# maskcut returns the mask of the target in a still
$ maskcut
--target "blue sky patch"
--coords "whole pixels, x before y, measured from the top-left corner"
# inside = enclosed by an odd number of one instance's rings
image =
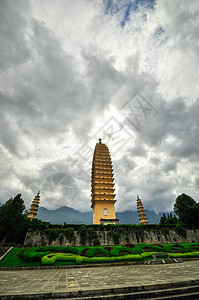
[[[136,11],[138,10],[140,6],[144,7],[148,9],[154,9],[155,1],[155,0],[111,0],[104,0],[105,9],[105,13],[108,14],[112,15],[120,13],[122,13],[123,16],[121,21],[121,25],[123,28],[125,24],[128,20],[129,22],[130,15],[132,11]]]

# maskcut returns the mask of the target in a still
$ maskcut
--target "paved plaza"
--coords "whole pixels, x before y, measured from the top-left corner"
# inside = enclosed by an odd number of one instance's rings
[[[11,295],[24,294],[59,292],[70,292],[84,290],[90,290],[111,288],[115,288],[166,283],[192,280],[199,279],[199,260],[187,261],[182,263],[157,265],[135,265],[113,266],[90,267],[78,268],[50,269],[21,270],[7,271],[0,271],[0,295],[13,294]]]

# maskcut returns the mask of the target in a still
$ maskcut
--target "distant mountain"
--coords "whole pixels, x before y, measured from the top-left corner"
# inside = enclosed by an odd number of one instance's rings
[[[140,223],[138,213],[137,211],[127,211],[123,212],[116,212],[116,215],[119,220],[119,223],[122,224],[138,224]],[[145,210],[146,215],[149,223],[154,224],[159,223],[161,215],[162,215],[161,213],[159,214],[154,213],[156,212]]]
[[[38,211],[37,218],[51,223],[52,224],[62,224],[65,222],[68,224],[92,224],[93,217],[93,213],[92,211],[86,212],[81,212],[72,208],[64,206],[54,210],[48,210],[48,209],[44,207],[40,207]],[[127,211],[123,212],[116,212],[116,216],[119,220],[120,225],[121,224],[139,224],[139,219],[137,211]],[[148,222],[152,224],[159,223],[160,218],[162,215],[162,213],[156,214],[155,212],[146,210],[146,214],[147,216]]]
[[[64,206],[54,210],[49,210],[44,207],[40,207],[38,211],[37,218],[51,223],[54,224],[62,224],[65,222],[68,224],[92,224],[92,211],[83,213],[79,211],[69,207]]]

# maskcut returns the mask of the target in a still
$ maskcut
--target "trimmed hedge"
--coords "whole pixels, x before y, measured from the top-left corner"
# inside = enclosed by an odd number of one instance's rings
[[[158,252],[162,252],[163,248],[157,245],[149,244],[140,244],[139,247],[140,248],[144,251],[147,252],[149,252],[146,250],[151,249],[154,251]]]
[[[109,257],[110,255],[109,251],[101,247],[91,247],[93,248],[89,248],[89,250],[85,253],[85,257],[92,257],[98,254],[100,254],[106,257]]]
[[[145,253],[141,253],[141,255],[143,259],[152,258],[152,254],[153,254],[158,252],[143,252]]]
[[[121,246],[117,246],[113,248],[110,253],[111,253],[111,256],[118,256],[119,254],[119,252],[129,252],[131,254],[139,254],[141,253],[140,249],[135,247],[133,248]]]
[[[78,253],[78,249],[75,247],[59,247],[49,246],[45,246],[43,247],[35,247],[29,248],[22,253],[24,254],[22,254],[25,261],[30,262],[37,261],[41,261],[41,258],[44,256],[49,254],[53,252],[60,252],[77,254]]]
[[[199,252],[188,252],[186,253],[169,253],[169,257],[172,258],[190,258],[199,257]]]
[[[45,265],[53,265],[56,261],[75,262],[78,264],[85,263],[108,263],[113,262],[132,261],[142,261],[143,259],[141,255],[129,255],[118,257],[88,257],[76,255],[71,254],[71,255],[63,253],[52,253],[52,254],[44,256],[42,259],[42,264]]]
[[[61,261],[76,262],[76,258],[79,257],[75,255],[70,253],[52,253],[47,255],[46,255],[42,257],[41,261],[43,265],[52,265],[57,261]]]
[[[74,261],[74,263],[87,262],[92,263],[93,260],[90,261],[86,259],[99,259],[103,260],[105,258],[105,262],[112,261],[112,258],[116,258],[120,260],[126,260],[127,257],[134,260],[137,257],[142,259],[146,259],[151,257],[152,253],[163,252],[168,252],[170,257],[198,257],[199,243],[175,244],[163,244],[159,245],[147,244],[142,243],[134,246],[133,248],[124,246],[116,246],[108,247],[104,246],[88,247],[57,247],[53,246],[43,247],[33,247],[22,251],[17,255],[22,259],[27,262],[41,262],[42,258],[45,257],[44,261],[59,261]],[[96,257],[98,256],[104,256],[102,257]]]
[[[195,251],[195,252],[179,253],[168,253],[170,258],[190,258],[199,257],[199,252]],[[146,253],[141,253],[141,255],[143,259],[152,258],[152,254],[156,253],[158,252],[144,252]]]

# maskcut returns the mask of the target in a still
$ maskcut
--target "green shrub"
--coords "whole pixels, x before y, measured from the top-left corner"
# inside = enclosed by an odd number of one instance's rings
[[[41,258],[43,259],[41,260],[42,264],[47,265],[51,265],[55,263],[57,261],[63,261],[72,262],[76,262],[76,258],[77,256],[73,254],[69,253],[52,253],[47,255]]]
[[[131,254],[129,251],[119,251],[118,256],[123,256]]]
[[[48,255],[43,256],[41,260],[41,263],[44,265],[50,265],[54,264],[54,263],[56,260],[56,258],[54,254],[53,256],[48,254]]]
[[[80,256],[76,256],[76,262],[77,264],[81,264],[83,262],[84,258]]]
[[[118,256],[119,254],[119,252],[127,252],[127,251],[132,254],[138,254],[140,253],[136,253],[135,249],[134,251],[135,248],[133,248],[133,249],[129,247],[120,246],[116,246],[112,249],[111,250],[111,256]]]
[[[99,246],[101,243],[99,238],[98,237],[96,232],[94,232],[94,243],[93,241],[94,246]]]
[[[87,229],[85,225],[83,225],[79,230],[80,238],[80,242],[82,245],[86,245],[87,235]]]
[[[129,243],[129,236],[128,232],[126,232],[126,235],[125,239],[126,243]]]
[[[171,247],[170,252],[175,253],[187,253],[188,251],[187,250],[183,248],[177,247],[175,245]]]
[[[64,239],[63,234],[60,234],[58,240],[59,238],[60,245],[62,245]]]
[[[119,243],[119,236],[118,232],[113,232],[113,240],[115,245],[118,245]]]
[[[171,251],[176,249],[180,250],[179,249],[183,250],[181,252],[187,253],[185,252],[190,252],[194,251],[192,249],[192,245],[197,245],[196,243],[192,244],[194,243],[182,243],[180,244],[164,244],[163,247],[162,252],[173,252]]]
[[[172,258],[190,258],[199,257],[199,252],[188,252],[186,253],[169,253],[169,257]]]
[[[156,245],[150,244],[143,244],[143,246],[139,246],[143,248],[142,249],[146,252],[151,252],[151,250],[154,251],[158,252],[162,252],[162,247]]]
[[[134,248],[133,249],[133,254],[139,254],[143,252],[144,252],[143,249],[144,246],[142,246],[146,244],[136,244]]]
[[[181,236],[185,238],[187,237],[187,233],[186,230],[182,225],[178,224],[177,224],[175,228],[176,233]]]
[[[37,261],[41,261],[41,258],[44,256],[49,254],[53,252],[54,254],[56,251],[59,252],[72,253],[76,254],[78,251],[79,250],[75,247],[60,247],[52,246],[48,246],[46,247],[34,247],[26,249],[23,253],[23,257],[25,261],[30,262]]]
[[[141,239],[141,242],[145,241],[144,240],[144,230],[143,232],[144,228],[140,227],[135,227],[135,233],[137,241],[137,243],[139,243]],[[144,226],[143,224],[142,226]]]
[[[58,237],[60,233],[60,229],[58,228],[52,228],[54,229],[49,229],[47,230],[48,234],[47,232],[48,235],[49,245],[53,242],[52,241],[56,240]]]
[[[46,246],[46,242],[44,236],[41,236],[41,246]]]
[[[163,252],[167,251],[168,253],[168,251],[164,249],[164,245],[156,245],[152,244],[138,243],[140,244],[136,244],[134,248],[133,247],[134,254],[140,254],[144,252]],[[170,246],[169,249],[170,251]]]
[[[89,228],[88,231],[88,239],[91,246],[91,244],[94,238],[94,229],[93,228]]]
[[[169,236],[169,228],[165,227],[163,227],[159,230],[161,231],[164,236],[165,234],[165,238],[168,234]]]
[[[105,256],[100,258],[101,260],[105,259],[104,262],[109,262],[113,259],[113,261],[123,261],[127,261],[127,256],[130,260],[136,258],[131,255],[137,255],[143,259],[150,258],[152,253],[163,252],[168,252],[171,257],[198,257],[199,251],[193,247],[199,247],[199,243],[170,244],[156,245],[149,245],[142,243],[143,244],[138,244],[133,248],[122,246],[114,246],[104,249],[108,247],[60,247],[53,246],[37,247],[32,247],[27,249],[23,249],[19,254],[20,258],[27,262],[41,262],[42,257],[48,256],[44,261],[45,264],[48,259],[53,258],[49,261],[53,264],[53,259],[58,260],[68,261],[70,260],[74,262],[73,255],[69,255],[69,253],[76,254],[75,258],[79,256],[86,258],[82,260],[82,263],[93,262],[93,260],[88,260],[98,258],[95,256]],[[183,252],[181,253],[172,253],[173,250],[178,250]],[[148,249],[153,249],[153,251],[145,252],[143,251],[147,248]],[[55,254],[58,255],[54,259]],[[83,253],[85,256],[80,255]],[[111,260],[105,260],[110,258]],[[119,256],[122,254],[124,256]]]
[[[42,258],[42,264],[45,265],[53,265],[56,261],[75,262],[78,264],[85,263],[109,263],[113,262],[132,261],[142,261],[143,259],[141,255],[129,255],[118,257],[83,257],[78,255],[59,253],[52,253],[47,255]]]
[[[70,242],[68,243],[71,243],[74,237],[74,229],[69,227],[70,228],[63,229],[63,233],[68,241]]]
[[[35,252],[37,251],[35,250],[40,248],[38,247],[33,247],[28,249],[23,252],[23,256],[24,260],[28,262],[32,262],[41,261],[41,258],[46,255],[50,253],[50,251]]]
[[[88,263],[109,263],[114,262],[131,261],[141,261],[144,259],[139,255],[125,255],[127,256],[113,257],[92,257],[94,258],[83,257],[83,262]]]
[[[96,246],[99,246],[101,244],[99,239],[97,238],[96,238],[93,243],[95,247]]]
[[[109,251],[101,247],[91,247],[93,248],[89,248],[89,249],[85,254],[86,257],[91,257],[98,256],[95,254],[101,254],[106,257],[109,257],[110,256]]]
[[[189,247],[191,251],[199,251],[199,244],[195,243],[194,244],[190,244]]]
[[[152,254],[157,253],[155,252],[146,252],[139,254],[141,255],[143,259],[152,258]]]

